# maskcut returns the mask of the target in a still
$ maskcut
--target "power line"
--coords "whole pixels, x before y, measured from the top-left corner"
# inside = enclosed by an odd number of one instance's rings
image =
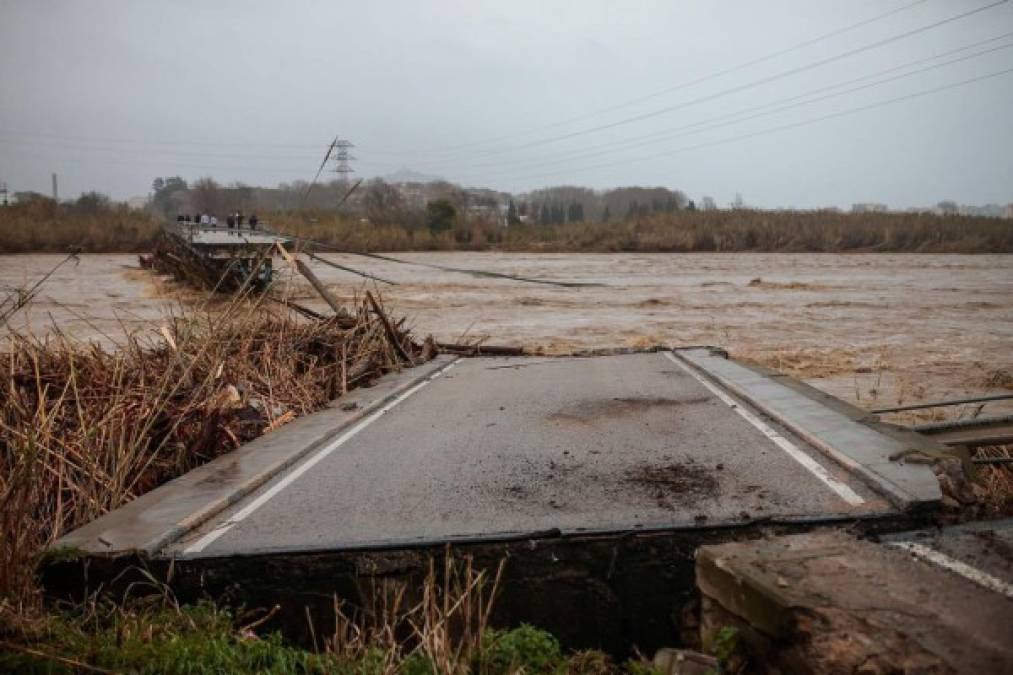
[[[651,154],[615,161],[583,166],[571,170],[571,172],[580,172],[671,156],[684,152],[727,144],[760,136],[810,125],[882,107],[896,103],[915,99],[970,84],[1013,73],[1013,67],[1003,70],[890,99],[813,118],[714,141],[673,149]],[[553,174],[518,176],[517,179],[526,179],[548,177]]]
[[[453,146],[445,151],[454,151],[506,140],[515,136],[521,136],[563,126],[642,103],[655,98],[726,75],[731,74],[768,61],[887,18],[925,3],[928,0],[918,0],[859,22],[820,35],[797,44],[730,67],[713,72],[633,99],[560,121],[484,140]]]
[[[818,88],[804,93],[675,128],[594,146],[534,162],[530,160],[508,163],[522,169],[570,162],[610,153],[614,151],[647,145],[658,141],[710,130],[774,114],[798,107],[811,104],[902,79],[1013,47],[1013,42],[867,84],[786,105],[752,115],[747,114],[781,104],[796,101],[828,91],[900,70],[1004,38],[1013,36],[1013,31],[1008,33],[964,47],[910,62],[857,78]],[[487,163],[478,167],[502,167],[503,163]],[[713,123],[721,119],[728,121]],[[494,171],[494,175],[502,172]]]
[[[178,139],[172,140],[150,139],[95,137],[72,135],[49,134],[15,129],[0,129],[0,134],[47,138],[63,141],[76,141],[115,144],[160,145],[190,145],[206,147],[267,147],[288,148],[319,149],[319,144],[300,144],[249,142],[221,142],[198,140],[184,140]]]
[[[50,145],[65,149],[69,148],[87,151],[99,151],[141,154],[148,156],[155,154],[160,155],[174,155],[186,157],[198,157],[232,159],[238,160],[251,159],[282,160],[305,160],[315,158],[311,155],[258,155],[227,153],[210,153],[181,150],[153,150],[145,148],[134,148],[102,147],[99,141],[93,142],[89,145],[80,145],[80,142],[72,142],[41,140],[7,139],[0,138],[0,144],[28,145],[29,146]]]
[[[453,152],[465,148],[483,145],[562,126],[641,103],[687,87],[693,86],[776,58],[871,24],[925,3],[928,0],[917,0],[853,24],[828,32],[786,48],[753,59],[643,96],[564,120],[497,137],[441,149],[416,151],[413,155],[426,155],[436,152]],[[151,145],[190,145],[204,147],[264,147],[314,149],[320,147],[314,144],[296,144],[253,142],[228,142],[201,140],[153,140],[122,138],[91,138],[82,136],[42,134],[28,131],[0,129],[0,133],[51,138],[63,141],[92,141],[100,143]],[[392,154],[404,156],[403,151],[392,153],[374,149],[374,154]]]
[[[1009,0],[996,0],[989,4],[948,17],[914,29],[910,30],[822,59],[741,85],[729,88],[675,105],[665,107],[637,115],[556,136],[546,137],[523,144],[485,151],[483,155],[492,155],[547,144],[638,122],[746,90],[835,62],[933,29],[949,23],[963,19],[1006,3]]]

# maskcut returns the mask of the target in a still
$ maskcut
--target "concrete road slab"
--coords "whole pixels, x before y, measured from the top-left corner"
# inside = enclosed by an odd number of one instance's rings
[[[939,485],[930,466],[924,463],[905,462],[903,458],[914,448],[945,450],[942,446],[916,434],[897,433],[874,419],[863,421],[870,416],[840,401],[828,402],[825,395],[819,395],[783,377],[757,378],[757,372],[704,348],[680,351],[680,357],[746,402],[775,419],[824,453],[862,477],[895,505],[904,510],[931,509],[938,505],[941,494]]]
[[[899,547],[915,556],[945,567],[959,575],[969,574],[971,579],[975,579],[1007,595],[1013,600],[1013,519],[977,522],[943,528],[935,528],[895,534],[882,537],[882,541]]]
[[[281,475],[164,551],[164,556],[213,557],[291,551],[335,550],[505,538],[550,532],[573,533],[726,526],[762,519],[790,521],[874,517],[897,512],[875,489],[777,422],[715,390],[667,352],[582,358],[466,358],[422,389],[398,402],[374,422],[335,439],[329,451],[311,457],[312,467]]]
[[[702,547],[697,551],[697,584],[703,596],[702,630],[705,643],[712,642],[723,627],[734,626],[755,657],[759,672],[888,672],[1013,673],[1013,643],[1009,640],[1013,609],[1009,551],[1013,521],[886,536],[882,543],[859,539],[837,530]]]

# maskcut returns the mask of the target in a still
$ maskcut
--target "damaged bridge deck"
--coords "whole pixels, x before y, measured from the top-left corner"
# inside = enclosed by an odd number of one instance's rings
[[[439,547],[445,544],[509,546],[509,542],[641,536],[687,531],[703,537],[758,525],[810,527],[820,523],[903,520],[937,505],[940,490],[929,466],[892,461],[890,457],[927,441],[865,418],[862,412],[791,380],[749,369],[708,348],[579,358],[442,358],[353,393],[326,411],[303,418],[146,495],[65,537],[60,543],[98,558],[137,553],[146,558],[236,569],[234,561],[272,559]],[[673,589],[690,592],[693,545],[682,544],[678,565],[690,570],[690,582],[667,573],[655,579],[660,599],[672,612]],[[616,584],[614,557],[602,584]]]

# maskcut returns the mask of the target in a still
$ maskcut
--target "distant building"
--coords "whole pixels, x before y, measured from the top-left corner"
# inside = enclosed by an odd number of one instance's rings
[[[1008,219],[1013,219],[1013,203],[1007,205],[1004,211],[1003,218]]]
[[[854,203],[851,208],[852,213],[884,213],[888,211],[888,207],[885,203],[868,202],[864,203]]]

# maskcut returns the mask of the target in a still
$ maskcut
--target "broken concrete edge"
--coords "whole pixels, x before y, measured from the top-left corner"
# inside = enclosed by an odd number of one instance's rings
[[[426,380],[437,376],[459,360],[457,356],[441,355],[424,364],[380,377],[371,387],[359,388],[332,402],[323,410],[304,416],[273,432],[259,437],[144,494],[124,505],[63,536],[47,549],[40,564],[82,556],[103,557],[137,556],[150,557],[261,487],[267,482],[313,452],[337,433],[373,413],[405,391]],[[285,438],[292,435],[308,437],[295,442],[285,443]]]
[[[803,672],[1013,672],[1013,650],[1008,628],[1013,609],[1009,584],[996,579],[995,585],[966,572],[981,572],[965,564],[963,570],[935,557],[901,547],[882,545],[839,530],[824,530],[774,537],[761,541],[706,545],[697,551],[695,571],[701,598],[702,645],[709,646],[724,627],[739,631],[751,657],[773,672],[798,672],[798,663],[818,667]],[[967,542],[951,541],[963,552]],[[934,545],[921,548],[934,553],[941,551]],[[901,533],[899,541],[906,541],[913,533]]]
[[[936,525],[931,527],[900,532],[887,532],[876,535],[875,539],[881,543],[889,543],[909,541],[936,537],[941,535],[974,534],[997,530],[1013,530],[1013,517],[994,520],[980,520],[950,525],[944,527]]]
[[[208,561],[246,557],[251,558],[281,555],[319,555],[337,552],[346,553],[383,553],[403,551],[437,550],[444,547],[461,547],[529,542],[533,546],[539,542],[556,541],[572,541],[645,536],[671,536],[711,531],[721,532],[762,528],[815,528],[823,526],[855,526],[870,536],[895,532],[925,524],[898,513],[852,514],[843,513],[817,516],[785,516],[725,521],[647,525],[640,527],[609,528],[605,527],[568,530],[553,528],[547,530],[506,532],[446,537],[435,540],[430,538],[378,540],[373,542],[304,544],[297,546],[264,547],[238,553],[232,552],[217,554],[204,553],[189,555],[165,551],[151,560],[190,562],[200,560]]]
[[[381,580],[390,579],[405,583],[410,592],[421,591],[430,569],[443,570],[447,561],[465,562],[491,579],[504,564],[492,625],[510,628],[525,622],[550,631],[568,647],[599,648],[627,659],[631,644],[649,651],[670,644],[679,627],[672,610],[697,598],[693,573],[695,551],[702,546],[820,530],[820,523],[743,523],[737,527],[696,529],[673,532],[637,532],[607,536],[557,536],[546,530],[540,539],[519,538],[512,541],[447,544],[433,541],[421,546],[377,551],[317,551],[183,559],[124,557],[83,558],[52,565],[40,572],[47,599],[81,599],[95,594],[118,599],[128,592],[160,592],[149,583],[152,578],[168,585],[181,605],[212,597],[223,607],[267,608],[280,605],[281,611],[264,630],[278,630],[295,641],[307,639],[307,611],[318,629],[334,618],[334,595],[358,607],[374,606],[362,595],[385,587]],[[852,529],[862,535],[909,527],[896,512],[887,521],[854,520]],[[592,636],[577,641],[575,635]]]
[[[696,585],[702,596],[710,599],[738,618],[747,619],[751,626],[771,638],[784,637],[791,628],[790,603],[756,579],[749,579],[748,572],[734,571],[723,557],[720,547],[703,546],[697,550],[695,568]]]
[[[732,394],[745,403],[783,426],[840,465],[853,472],[875,491],[900,510],[929,512],[937,510],[942,494],[938,481],[928,465],[908,464],[911,468],[923,466],[927,472],[922,487],[924,495],[915,494],[898,484],[882,471],[882,467],[892,465],[889,456],[884,455],[879,462],[869,464],[849,455],[846,448],[839,448],[824,441],[818,434],[775,410],[760,399],[749,394],[744,386],[707,368],[688,356],[702,348],[672,349],[673,354],[688,366]],[[931,440],[897,427],[879,422],[875,416],[811,387],[784,374],[778,374],[774,377],[763,369],[756,369],[728,358],[726,353],[708,347],[707,356],[726,360],[746,372],[766,378],[774,385],[782,387],[826,406],[829,401],[836,401],[831,407],[831,414],[836,413],[895,442],[923,447],[927,444],[935,445]]]
[[[454,354],[464,359],[477,358],[529,358],[533,357],[551,359],[586,358],[667,352],[677,350],[706,349],[717,355],[728,358],[728,352],[721,348],[708,345],[682,345],[674,347],[666,344],[656,344],[640,347],[619,346],[578,349],[573,351],[560,353],[544,353],[538,350],[522,346],[516,348],[523,350],[521,354],[503,354],[492,352],[480,352]],[[514,347],[505,347],[506,350]]]

